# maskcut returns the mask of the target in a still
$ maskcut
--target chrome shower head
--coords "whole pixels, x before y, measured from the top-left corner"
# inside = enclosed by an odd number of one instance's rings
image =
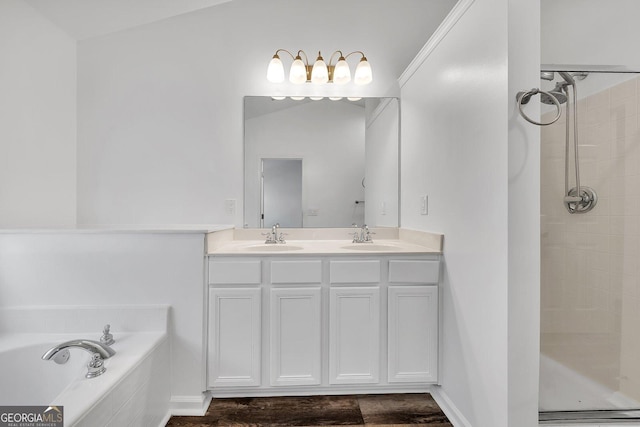
[[[567,96],[563,90],[567,85],[559,82],[558,82],[553,90],[549,91],[550,94],[555,97],[560,104],[564,104],[567,100]],[[545,94],[541,94],[541,98],[540,99],[542,103],[550,105],[554,105],[553,101],[549,96]]]

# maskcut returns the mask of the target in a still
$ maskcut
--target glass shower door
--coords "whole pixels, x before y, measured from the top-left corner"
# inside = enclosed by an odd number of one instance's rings
[[[561,423],[566,420],[599,422],[640,419],[640,290],[640,74],[628,73],[572,72],[578,94],[577,111],[580,185],[593,188],[598,197],[596,206],[587,213],[570,213],[566,205],[566,175],[570,179],[569,189],[575,182],[576,171],[573,163],[573,147],[567,148],[566,103],[562,104],[563,114],[557,122],[541,128],[541,353],[540,376],[540,420]],[[541,80],[541,90],[552,91],[563,80],[556,71],[553,81]],[[554,118],[555,107],[543,105],[542,122]],[[568,136],[572,142],[574,127],[571,121]]]

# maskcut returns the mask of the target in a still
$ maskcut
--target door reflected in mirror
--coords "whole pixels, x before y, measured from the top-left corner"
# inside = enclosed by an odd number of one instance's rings
[[[261,228],[278,223],[281,227],[296,228],[302,227],[302,159],[262,159],[262,205]]]
[[[365,98],[356,102],[346,100],[334,101],[328,99],[295,101],[290,99],[274,100],[269,97],[245,97],[244,138],[245,170],[244,223],[247,228],[270,227],[277,222],[283,227],[349,227],[354,223],[360,225],[397,227],[399,204],[399,109],[397,98]]]

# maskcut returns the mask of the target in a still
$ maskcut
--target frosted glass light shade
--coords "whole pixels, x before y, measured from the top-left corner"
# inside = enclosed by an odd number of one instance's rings
[[[356,67],[354,79],[354,83],[358,85],[364,85],[370,83],[372,80],[372,72],[371,67],[365,57],[363,57]]]
[[[307,76],[306,67],[300,56],[297,56],[293,62],[291,66],[289,78],[290,82],[294,84],[304,84],[307,80]]]
[[[274,55],[268,66],[267,74],[267,78],[269,82],[276,83],[280,83],[284,81],[284,69],[283,64],[278,55]]]
[[[326,65],[321,56],[318,57],[312,68],[311,79],[312,83],[319,84],[323,84],[328,82],[328,69]]]
[[[341,57],[335,66],[333,73],[333,82],[337,84],[346,84],[351,80],[351,76],[350,69],[344,57]]]

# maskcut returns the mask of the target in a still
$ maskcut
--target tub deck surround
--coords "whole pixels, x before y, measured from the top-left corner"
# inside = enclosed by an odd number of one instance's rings
[[[167,322],[169,306],[92,307],[15,307],[0,309],[0,376],[15,387],[4,387],[0,392],[0,401],[18,405],[53,405],[64,406],[65,426],[119,426],[133,421],[139,425],[161,425],[168,419],[170,394],[169,376],[170,366]],[[104,323],[109,323],[115,340],[112,347],[117,353],[104,361],[106,372],[96,378],[86,379],[85,375],[90,354],[79,349],[70,349],[70,361],[63,365],[41,359],[42,354],[53,346],[75,339],[88,339],[99,340]]]
[[[279,231],[285,234],[286,244],[265,244],[263,233],[269,233],[269,229],[231,229],[208,233],[207,238],[207,251],[209,255],[327,255],[424,254],[442,254],[444,236],[440,234],[406,229],[390,228],[371,228],[373,243],[352,243],[352,234],[359,229],[351,228],[303,229],[289,229],[283,228]]]
[[[148,382],[151,375],[161,375],[160,371],[152,373],[152,369],[156,362],[152,361],[156,354],[168,351],[168,343],[167,334],[163,332],[139,332],[135,333],[119,333],[117,341],[111,347],[116,351],[116,355],[104,361],[106,372],[98,377],[89,379],[83,377],[91,354],[78,349],[70,349],[70,368],[76,372],[68,372],[67,366],[57,364],[52,361],[45,361],[40,358],[45,351],[57,344],[89,335],[88,333],[56,334],[18,334],[4,335],[0,343],[0,358],[2,377],[7,383],[13,383],[14,387],[3,387],[0,399],[4,404],[17,405],[53,405],[64,406],[64,418],[66,426],[103,426],[120,413],[121,409],[143,383]],[[38,395],[42,381],[48,386],[54,385],[58,388],[44,391],[42,396]],[[35,378],[27,371],[43,373],[39,378]],[[25,378],[34,379],[34,384],[24,384]],[[132,408],[126,411],[143,412],[144,408]],[[51,399],[43,402],[39,397]],[[14,354],[21,359],[15,361]],[[162,416],[168,411],[165,407]],[[169,399],[167,386],[167,405]],[[88,421],[79,423],[83,418]]]

